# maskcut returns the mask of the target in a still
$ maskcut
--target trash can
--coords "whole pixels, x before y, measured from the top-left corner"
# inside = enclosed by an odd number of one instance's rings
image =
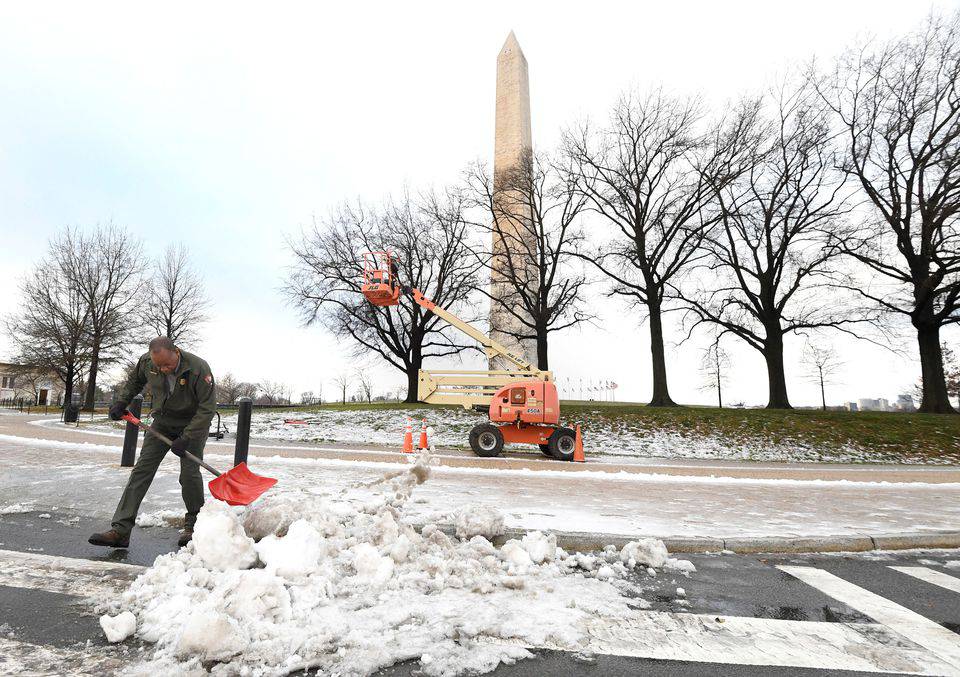
[[[78,403],[69,402],[64,406],[64,423],[76,423],[78,420],[80,408]]]

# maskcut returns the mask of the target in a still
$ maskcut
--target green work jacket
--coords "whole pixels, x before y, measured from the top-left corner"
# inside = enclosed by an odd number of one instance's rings
[[[180,362],[175,373],[174,385],[171,393],[166,376],[153,364],[149,352],[141,357],[122,388],[118,400],[126,405],[149,384],[152,396],[153,416],[158,423],[165,427],[182,428],[181,436],[198,441],[205,438],[217,409],[215,382],[210,368],[205,360],[185,351],[180,351]]]

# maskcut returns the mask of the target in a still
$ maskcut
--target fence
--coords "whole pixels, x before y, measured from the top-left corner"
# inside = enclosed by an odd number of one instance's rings
[[[32,399],[20,398],[7,398],[0,400],[0,408],[16,410],[25,413],[42,413],[47,414],[53,412],[59,412],[63,407],[59,405],[37,405]]]

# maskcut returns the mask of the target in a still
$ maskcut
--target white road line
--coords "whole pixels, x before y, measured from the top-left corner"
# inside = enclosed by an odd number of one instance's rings
[[[28,643],[0,637],[0,674],[11,675],[63,675],[67,674],[98,675],[112,674],[124,667],[125,661],[117,656],[114,650],[104,647],[86,647],[82,649],[73,649]]]
[[[790,574],[827,595],[853,608],[928,650],[952,666],[960,674],[960,637],[939,624],[913,611],[818,568],[791,566],[777,566],[783,571]]]
[[[960,593],[960,579],[939,571],[924,567],[912,567],[890,566],[889,568],[900,572],[926,582],[955,592]]]
[[[645,611],[637,611],[627,617],[607,617],[590,620],[584,628],[581,644],[574,646],[547,643],[531,647],[520,643],[516,644],[533,649],[549,649],[666,660],[716,663],[734,665],[774,666],[927,675],[960,675],[960,671],[941,660],[922,647],[904,639],[886,627],[878,624],[819,622]],[[490,643],[499,644],[504,641],[490,639]]]
[[[126,589],[134,578],[144,571],[144,567],[112,562],[104,562],[34,553],[0,550],[0,585],[11,587],[39,590],[90,598],[116,595]]]

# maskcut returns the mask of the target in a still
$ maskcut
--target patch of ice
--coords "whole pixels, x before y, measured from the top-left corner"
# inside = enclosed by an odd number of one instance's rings
[[[644,566],[654,569],[662,567],[666,563],[668,556],[668,551],[663,541],[653,538],[644,538],[639,540],[627,543],[622,549],[620,555],[621,562],[630,568],[638,566]]]
[[[7,506],[0,507],[0,515],[24,513],[32,511],[33,507],[27,504],[15,503]]]
[[[523,547],[529,555],[531,561],[536,564],[552,561],[556,552],[557,546],[556,536],[553,534],[545,535],[539,531],[532,531],[523,536],[521,543]]]
[[[960,560],[949,560],[944,562],[944,566],[947,568],[955,568],[960,569]]]
[[[684,576],[688,576],[692,573],[696,573],[696,568],[694,564],[688,560],[676,559],[672,558],[668,558],[663,565],[665,569],[681,572]]]
[[[482,536],[490,540],[504,533],[504,515],[498,510],[489,506],[475,504],[465,506],[457,511],[454,521],[456,535],[460,538],[469,539],[475,536]]]
[[[214,499],[205,503],[199,514],[194,530],[193,549],[207,567],[218,570],[245,569],[253,565],[257,559],[253,540],[244,533],[243,528],[235,512],[225,503]]]
[[[52,515],[49,513],[43,513],[38,515],[38,518],[43,519],[51,519]]]
[[[115,643],[122,641],[133,634],[136,629],[136,617],[129,611],[124,611],[114,617],[107,614],[100,617],[99,621],[100,625],[103,630],[108,642]]]
[[[147,513],[142,513],[137,515],[136,520],[136,526],[144,528],[163,527],[183,527],[184,523],[184,516],[183,512],[169,509],[162,509]]]
[[[306,575],[317,568],[320,561],[326,554],[326,544],[323,537],[315,527],[304,519],[299,519],[290,525],[285,536],[279,537],[272,534],[265,537],[254,546],[257,554],[268,570],[284,578],[294,578]]]

